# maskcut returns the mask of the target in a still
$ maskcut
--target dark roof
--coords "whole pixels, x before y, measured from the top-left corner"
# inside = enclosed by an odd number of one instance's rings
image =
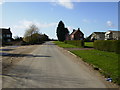
[[[9,27],[7,30],[6,28],[0,28],[0,33],[5,34],[12,34]]]
[[[94,32],[92,33],[99,34],[105,34],[105,32]]]
[[[120,32],[120,31],[114,31],[108,30],[111,32],[116,33]]]
[[[77,31],[78,30],[74,30],[71,34],[71,35],[76,33]]]
[[[80,30],[75,30],[70,34],[73,35],[77,33],[77,32],[81,32],[83,34]]]

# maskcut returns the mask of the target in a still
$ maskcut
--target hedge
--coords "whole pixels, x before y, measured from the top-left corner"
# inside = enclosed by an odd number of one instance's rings
[[[82,40],[66,40],[65,43],[74,45],[80,47],[84,47],[84,41]]]
[[[113,52],[120,53],[120,46],[119,48],[120,44],[120,40],[98,40],[94,41],[94,48],[99,50]]]

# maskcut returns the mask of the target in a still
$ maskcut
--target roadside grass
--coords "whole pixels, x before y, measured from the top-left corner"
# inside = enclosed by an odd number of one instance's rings
[[[65,48],[79,48],[77,46],[69,44],[65,44],[64,42],[56,41],[52,42],[59,46]]]
[[[119,75],[120,77],[119,72],[119,68],[118,64],[119,66],[118,55],[120,55],[113,52],[109,52],[97,50],[93,49],[95,50],[72,50],[71,52],[75,54],[81,58],[82,58],[82,60],[94,66],[94,70],[95,68],[99,68],[101,73],[107,78],[110,77],[112,78],[114,83],[116,83],[120,85],[120,81],[119,77],[120,79]],[[79,48],[79,47],[69,44],[65,44],[64,42],[56,41],[52,42],[59,46],[65,48]],[[92,48],[93,48],[93,42],[85,42],[85,47]]]
[[[111,77],[113,80],[113,82],[120,84],[118,72],[119,71],[118,64],[118,54],[117,54],[113,52],[107,52],[96,50],[73,50],[75,51],[70,51],[75,54],[81,58],[86,62],[90,64],[95,65],[95,67],[99,68],[103,71],[99,71],[104,75],[105,75],[106,79],[107,77]]]
[[[81,48],[79,47],[71,44],[67,44],[63,42],[57,41],[52,42],[59,46],[65,48]],[[89,48],[93,48],[93,42],[85,42],[85,47]]]
[[[93,48],[93,42],[85,42],[85,47],[89,47]]]

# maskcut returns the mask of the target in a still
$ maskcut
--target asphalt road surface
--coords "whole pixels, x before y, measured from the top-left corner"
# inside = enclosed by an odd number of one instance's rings
[[[75,63],[72,57],[64,53],[55,45],[50,42],[48,42],[43,45],[41,45],[35,49],[32,53],[24,55],[24,56],[21,61],[16,64],[8,73],[8,74],[3,75],[3,88],[106,88],[106,86],[101,79],[88,69],[88,67],[84,66],[85,65]]]

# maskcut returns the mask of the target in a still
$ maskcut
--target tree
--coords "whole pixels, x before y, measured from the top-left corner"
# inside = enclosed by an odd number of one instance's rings
[[[31,25],[30,25],[28,29],[26,31],[24,35],[24,41],[32,44],[38,42],[39,40],[38,41],[39,35],[39,30],[37,26],[33,24]]]
[[[24,35],[24,37],[31,36],[32,34],[39,33],[39,29],[35,24],[31,24],[33,25],[30,25],[28,29],[26,31]]]
[[[65,30],[65,35],[69,33],[69,32],[68,28],[63,29]]]
[[[45,34],[40,34],[39,31],[38,27],[36,25],[32,24],[33,25],[30,25],[28,29],[26,31],[24,35],[24,39],[23,40],[29,44],[40,44],[44,42],[45,41],[49,40],[49,37]]]
[[[14,41],[22,41],[23,39],[23,38],[18,36],[14,36]]]
[[[48,41],[49,39],[49,38],[46,34],[42,34],[44,35],[41,35],[41,40],[44,41]]]
[[[66,36],[69,32],[67,28],[65,28],[65,26],[63,22],[61,21],[60,21],[57,28],[57,33],[56,31],[57,35],[59,41],[64,41],[66,38]]]

